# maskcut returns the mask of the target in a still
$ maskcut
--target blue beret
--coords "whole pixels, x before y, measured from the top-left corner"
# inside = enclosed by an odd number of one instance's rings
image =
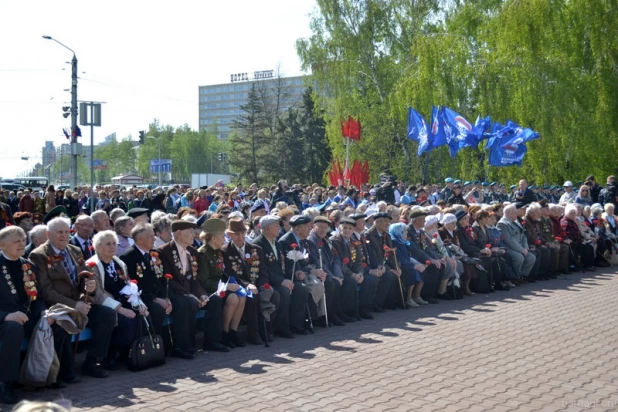
[[[448,177],[444,180],[446,184],[447,183],[453,183],[454,181],[454,179],[450,177]]]

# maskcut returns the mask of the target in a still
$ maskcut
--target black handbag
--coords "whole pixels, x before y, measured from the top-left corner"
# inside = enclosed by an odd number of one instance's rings
[[[140,324],[139,331],[139,336],[131,345],[128,360],[128,368],[133,371],[139,371],[165,364],[166,360],[165,356],[163,339],[152,331],[150,325],[151,319],[142,316],[143,320]],[[147,336],[142,334],[142,323],[146,323]]]

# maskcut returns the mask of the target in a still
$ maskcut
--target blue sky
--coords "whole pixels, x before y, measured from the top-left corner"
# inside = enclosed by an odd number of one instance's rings
[[[76,51],[79,64],[78,100],[106,101],[102,111],[103,126],[95,129],[95,144],[115,131],[119,139],[132,134],[133,138],[156,117],[162,124],[198,126],[198,85],[229,82],[231,73],[275,69],[278,65],[285,76],[300,75],[300,63],[295,50],[296,38],[310,36],[309,16],[316,6],[314,0],[216,1],[147,1],[143,0],[98,2],[69,0],[61,2],[40,1],[20,2],[0,1],[0,114],[3,147],[0,153],[0,177],[12,177],[40,160],[40,149],[46,140],[52,140],[56,145],[69,142],[62,136],[62,128],[70,126],[70,120],[62,117],[62,107],[70,103],[70,82],[72,54],[55,42],[42,39],[41,35],[49,35]],[[82,128],[84,144],[89,144],[89,130]],[[20,156],[31,156],[31,162],[21,161]]]

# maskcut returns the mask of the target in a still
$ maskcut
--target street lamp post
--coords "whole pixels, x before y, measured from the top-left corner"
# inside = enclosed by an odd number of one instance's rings
[[[161,174],[161,149],[160,142],[158,138],[154,136],[147,136],[147,138],[152,138],[156,140],[157,141],[159,154],[158,159],[159,157],[158,166],[158,186],[160,186],[162,185]]]
[[[71,153],[72,157],[71,162],[71,186],[73,187],[77,186],[77,111],[77,91],[78,73],[77,75],[78,61],[75,52],[70,48],[50,36],[41,36],[45,39],[54,41],[73,53],[73,57],[71,61],[72,69],[71,101]]]

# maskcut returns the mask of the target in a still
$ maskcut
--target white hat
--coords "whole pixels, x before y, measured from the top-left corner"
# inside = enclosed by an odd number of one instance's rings
[[[445,225],[450,223],[457,222],[457,218],[453,214],[449,213],[445,213],[442,219],[442,224]]]
[[[278,216],[266,215],[262,217],[261,218],[259,222],[261,228],[264,229],[273,224],[277,223],[281,220]]]
[[[438,219],[437,216],[433,215],[431,215],[426,217],[424,227],[426,228],[430,227],[430,226],[438,223]]]
[[[566,181],[563,185],[563,187],[573,187],[573,183],[570,181]]]
[[[231,213],[230,213],[228,217],[228,219],[236,218],[240,218],[244,220],[244,218],[243,214],[239,211],[235,211]]]

